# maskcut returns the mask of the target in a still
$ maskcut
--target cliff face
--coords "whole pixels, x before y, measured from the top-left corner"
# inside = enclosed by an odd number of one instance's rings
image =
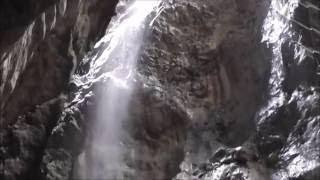
[[[1,160],[0,173],[1,179],[16,179],[31,178],[39,172],[39,164],[47,139],[61,112],[62,105],[64,101],[63,93],[67,92],[69,79],[75,68],[87,51],[91,49],[92,43],[102,36],[109,21],[114,12],[117,1],[80,1],[76,0],[44,1],[39,2],[29,0],[24,2],[18,1],[2,1],[0,5],[1,9],[0,26],[0,51],[1,55],[0,66],[0,91],[1,151],[0,156]]]
[[[127,179],[206,179],[284,180],[295,179],[310,180],[320,178],[320,105],[319,97],[320,20],[319,1],[310,1],[208,0],[195,1],[175,0],[162,2],[147,18],[144,26],[145,36],[137,61],[135,82],[128,106],[127,118],[120,124],[124,132],[120,140],[123,146],[123,157],[126,167],[120,170]],[[109,40],[99,42],[93,49],[93,43],[102,37],[113,13],[116,1],[88,0],[60,0],[34,5],[34,1],[28,1],[28,6],[23,7],[15,1],[4,1],[5,11],[1,11],[0,23],[6,28],[1,31],[1,51],[0,84],[1,126],[0,177],[6,179],[70,179],[79,177],[82,156],[95,133],[92,128],[99,102],[108,87],[116,83],[106,75],[120,66],[115,58],[98,65],[103,67],[93,74],[90,70],[96,68],[94,64],[112,45]],[[116,11],[118,15],[111,20],[107,33],[114,33],[112,27],[117,26],[117,20],[130,4],[128,0],[124,0],[119,3]],[[10,14],[12,19],[5,19]],[[21,8],[23,13],[17,13]],[[116,91],[125,91],[120,88]]]
[[[20,9],[25,10],[16,14],[16,20],[14,14],[5,21],[7,16],[2,17],[1,32],[1,42],[7,42],[0,46],[1,58],[1,87],[0,91],[1,105],[1,117],[5,124],[9,124],[14,123],[17,116],[21,113],[30,111],[34,106],[58,96],[60,92],[64,90],[67,85],[70,73],[84,56],[91,46],[93,42],[103,35],[105,28],[113,14],[113,9],[117,1],[104,2],[96,1],[80,1],[74,0],[70,1],[62,0],[55,3],[51,2],[37,3],[33,1],[27,1],[25,8],[16,1],[4,2],[3,8],[7,10],[3,11],[6,16],[6,12],[14,13]],[[15,40],[12,43],[9,39]],[[19,14],[25,12],[25,14]]]

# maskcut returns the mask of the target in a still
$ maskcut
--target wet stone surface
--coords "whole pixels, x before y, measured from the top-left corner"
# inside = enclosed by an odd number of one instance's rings
[[[223,0],[204,0],[198,1],[178,0],[168,1],[163,2],[148,18],[146,37],[137,62],[136,74],[126,119],[120,125],[123,130],[120,142],[123,148],[123,159],[125,166],[121,173],[125,179],[190,180],[198,179],[231,180],[288,180],[295,179],[308,180],[319,179],[320,157],[319,77],[317,73],[319,62],[319,35],[309,27],[319,28],[319,12],[313,7],[320,5],[317,1],[300,1],[310,5],[309,9],[295,1]],[[80,9],[76,8],[77,0],[69,0],[65,15],[57,18],[57,24],[43,40],[42,19],[35,23],[35,29],[28,29],[35,35],[25,34],[23,39],[5,54],[0,57],[8,62],[9,69],[0,68],[1,75],[8,71],[5,82],[1,81],[1,118],[6,120],[6,128],[0,132],[1,145],[0,150],[0,157],[5,163],[0,165],[0,179],[27,179],[32,176],[41,179],[75,179],[78,175],[76,169],[80,159],[90,158],[82,156],[95,132],[91,130],[99,100],[103,96],[105,84],[115,83],[114,79],[102,77],[117,68],[120,63],[115,59],[108,60],[93,79],[88,78],[86,83],[81,82],[92,67],[90,63],[98,56],[101,56],[108,45],[108,41],[93,49],[83,58],[89,48],[89,43],[94,41],[95,35],[101,28],[99,22],[104,19],[104,10],[102,0],[93,5],[87,1],[81,1]],[[80,63],[72,82],[68,84],[74,53],[77,55],[76,61]],[[19,61],[25,56],[16,50],[26,46],[28,60],[26,67]],[[309,29],[287,20],[279,12],[304,23]],[[117,8],[117,13],[124,13],[128,1],[122,0]],[[55,99],[63,90],[66,95]],[[120,87],[115,91],[127,91]],[[22,78],[18,81],[16,75]],[[26,39],[27,44],[22,43]]]

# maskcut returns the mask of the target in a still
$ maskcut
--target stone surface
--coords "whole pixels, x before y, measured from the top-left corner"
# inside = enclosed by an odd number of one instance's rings
[[[137,77],[129,106],[128,119],[121,124],[125,132],[121,140],[125,151],[124,155],[126,170],[122,172],[126,179],[159,179],[192,180],[196,179],[235,180],[286,180],[297,179],[305,180],[320,179],[320,146],[319,67],[320,61],[319,42],[319,2],[315,0],[292,1],[226,0],[201,0],[197,1],[179,0],[165,0],[148,18],[146,38],[137,63]],[[19,23],[34,22],[27,26],[22,36],[11,47],[2,48],[0,73],[2,78],[0,83],[1,113],[1,123],[6,125],[0,134],[1,142],[0,156],[4,163],[0,165],[0,179],[21,179],[35,177],[39,179],[75,179],[78,175],[77,167],[80,160],[87,158],[82,156],[94,133],[91,128],[99,100],[103,92],[103,86],[113,79],[95,77],[85,83],[78,83],[79,77],[85,77],[90,68],[90,62],[102,53],[107,44],[99,44],[88,54],[91,44],[97,37],[101,36],[107,22],[105,18],[110,16],[108,1],[84,1],[68,0],[47,7],[44,21],[42,16],[37,15],[12,23],[6,22],[8,27]],[[107,72],[113,70],[118,63],[106,62],[103,70]],[[117,7],[117,14],[125,10],[128,0],[122,0]],[[73,61],[80,64],[77,70],[73,69]],[[76,72],[69,84],[70,72]],[[132,150],[139,156],[131,156]],[[51,30],[53,19],[57,20]],[[51,17],[54,8],[57,14]],[[47,6],[38,5],[41,10]],[[66,96],[58,96],[63,91]],[[106,72],[98,72],[98,76]],[[67,3],[66,10],[63,2]]]
[[[68,0],[62,0],[50,6],[44,11],[38,13],[34,20],[32,15],[25,17],[33,20],[25,26],[19,28],[24,33],[17,35],[14,34],[10,36],[17,40],[1,47],[1,58],[0,75],[1,79],[0,90],[0,95],[1,121],[5,124],[12,124],[21,113],[25,113],[31,110],[37,105],[57,96],[66,89],[70,75],[74,71],[76,66],[85,54],[91,47],[93,42],[103,35],[106,27],[113,13],[113,9],[117,1],[90,1]],[[9,25],[7,31],[12,31]],[[35,6],[35,13],[37,12],[37,6]],[[26,9],[27,12],[33,9]],[[17,20],[17,24],[21,21]]]
[[[151,87],[159,87],[164,93],[164,101],[173,102],[181,108],[189,117],[196,131],[212,131],[219,140],[227,145],[234,146],[241,144],[250,134],[254,126],[253,118],[260,105],[267,86],[267,80],[269,69],[268,57],[260,55],[268,52],[264,45],[260,43],[261,34],[255,30],[261,27],[264,14],[262,13],[267,4],[261,2],[251,1],[246,2],[251,5],[243,8],[235,1],[216,1],[212,2],[208,1],[198,2],[176,1],[172,4],[165,4],[162,12],[155,21],[151,31],[150,40],[143,49],[142,56],[138,63],[138,70],[144,83]],[[248,128],[247,132],[241,131],[244,127]]]
[[[60,116],[64,106],[65,98],[62,94],[68,91],[68,84],[71,74],[73,74],[78,63],[92,47],[92,43],[103,35],[106,27],[114,13],[114,9],[117,1],[83,1],[75,0],[43,1],[39,2],[30,0],[23,1],[0,1],[0,8],[0,106],[1,138],[0,144],[1,152],[0,179],[41,179],[40,164],[47,141]],[[68,167],[72,167],[71,160]]]
[[[46,144],[47,139],[50,134],[51,129],[53,128],[57,118],[59,117],[62,107],[62,101],[59,99],[55,99],[38,107],[32,112],[30,112],[23,116],[20,116],[16,123],[12,126],[5,128],[1,129],[0,135],[1,139],[1,152],[0,156],[1,160],[1,164],[0,168],[1,172],[0,177],[3,179],[31,179],[35,177],[37,173],[38,169],[41,159],[42,151]]]
[[[129,170],[124,175],[131,179],[147,179],[155,177],[162,179],[171,179],[179,172],[179,165],[189,152],[193,164],[202,164],[218,148],[222,146],[229,146],[234,147],[241,144],[254,133],[254,116],[263,101],[263,97],[266,93],[268,76],[270,67],[267,54],[269,51],[264,44],[260,44],[261,34],[257,29],[261,28],[268,4],[251,1],[252,7],[243,7],[235,2],[226,3],[222,1],[213,2],[209,1],[191,3],[187,1],[176,1],[172,4],[166,1],[162,5],[157,15],[150,15],[150,22],[154,16],[157,17],[149,30],[147,40],[142,48],[141,56],[138,60],[136,89],[131,98],[128,120],[123,125],[127,134],[121,142],[124,144],[127,156],[126,161]],[[66,112],[72,116],[80,128],[77,132],[85,131],[86,137],[90,139],[90,126],[93,112],[97,107],[97,101],[101,96],[99,88],[108,81],[113,81],[98,77],[105,72],[98,73],[96,77],[85,77],[88,71],[90,58],[94,59],[102,54],[103,48],[107,45],[100,45],[89,56],[86,63],[82,64],[77,72],[85,79],[96,78],[95,80],[84,83],[75,84],[75,93]],[[70,120],[64,115],[49,140],[49,144],[44,160],[53,153],[62,149],[81,159],[82,155],[70,148],[79,146],[74,139],[69,140],[72,136],[63,137],[59,138],[58,134],[68,131],[66,125]],[[106,72],[111,71],[114,66],[113,61],[108,61],[104,64]],[[141,152],[141,156],[131,158],[130,150]],[[54,137],[58,137],[59,140],[65,142],[65,139],[73,145],[55,142]],[[56,171],[48,167],[44,166],[47,171]],[[254,15],[264,11],[265,13],[255,17]],[[59,159],[51,163],[59,164]],[[222,6],[224,11],[216,8]],[[120,4],[118,9],[122,10]],[[244,127],[248,131],[243,131]]]

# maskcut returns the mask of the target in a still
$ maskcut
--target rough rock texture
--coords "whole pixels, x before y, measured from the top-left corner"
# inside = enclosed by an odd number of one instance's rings
[[[146,24],[152,23],[148,30],[147,37],[137,64],[137,77],[129,106],[128,118],[122,125],[126,132],[120,141],[124,145],[126,169],[123,176],[128,179],[167,179],[186,180],[193,179],[238,180],[305,180],[320,179],[320,94],[319,90],[320,32],[320,3],[316,0],[272,0],[268,1],[252,0],[201,0],[197,1],[181,0],[163,1],[155,12],[150,15]],[[23,36],[1,54],[0,85],[1,123],[5,122],[6,127],[0,134],[1,141],[0,158],[4,160],[0,167],[0,178],[7,179],[29,178],[48,179],[72,179],[77,177],[77,162],[85,148],[85,144],[94,132],[90,131],[95,110],[103,91],[102,86],[112,80],[107,78],[98,78],[83,84],[77,82],[77,77],[84,77],[90,68],[90,63],[96,56],[100,56],[108,44],[101,44],[93,49],[81,62],[67,90],[67,83],[74,66],[86,53],[97,32],[101,32],[106,22],[108,1],[82,1],[70,0],[48,7],[47,12],[28,26]],[[128,0],[122,0],[117,9],[118,14],[124,11]],[[106,63],[105,72],[111,71],[115,65]],[[48,17],[53,12],[64,14],[53,16],[56,22]],[[64,90],[67,95],[52,99]],[[133,157],[129,156],[132,150],[140,155]]]
[[[266,88],[269,69],[269,64],[266,56],[260,55],[267,53],[265,46],[260,43],[261,35],[257,29],[261,27],[264,16],[263,12],[266,8],[267,4],[255,1],[246,1],[251,6],[243,7],[235,1],[207,1],[199,2],[177,1],[173,4],[164,5],[163,11],[155,21],[152,30],[149,41],[146,45],[138,65],[138,69],[146,85],[152,87],[156,86],[163,94],[163,101],[173,102],[172,106],[179,106],[189,117],[195,132],[208,133],[226,145],[235,146],[240,144],[248,138],[254,126],[253,118],[261,103]],[[242,128],[248,128],[247,132],[243,132]]]
[[[121,124],[125,130],[122,140],[125,152],[124,160],[127,165],[127,170],[123,172],[125,177],[129,179],[152,179],[156,177],[159,179],[168,179],[174,176],[179,170],[179,163],[183,160],[185,139],[186,135],[187,117],[176,108],[155,95],[157,94],[153,87],[145,88],[142,81],[138,81],[137,86],[132,95],[132,100],[129,104],[130,109],[128,113],[129,119]],[[90,144],[90,139],[93,133],[91,128],[99,101],[105,92],[104,84],[110,83],[111,79],[99,78],[102,72],[98,73],[96,79],[82,83],[77,83],[77,76],[73,80],[73,86],[75,94],[71,93],[70,100],[62,114],[56,126],[52,132],[45,150],[41,165],[41,169],[43,178],[52,179],[65,179],[70,178],[70,173],[73,172],[73,178],[77,178],[79,172],[77,172],[77,160],[88,143]],[[86,62],[101,56],[103,51],[109,44],[102,43],[93,50],[85,59],[77,71],[78,75],[83,75],[83,79],[89,78],[86,75],[90,67],[90,63]],[[126,1],[121,1],[117,9],[118,14],[126,8]],[[111,71],[112,61],[105,62],[106,72]],[[134,150],[136,155],[133,159],[131,155]],[[149,22],[156,15],[151,14]],[[124,91],[120,87],[118,91]],[[112,21],[111,24],[116,23]]]
[[[245,6],[239,1],[204,1],[198,2],[176,1],[172,4],[166,4],[160,16],[155,20],[149,42],[143,52],[139,65],[139,71],[145,83],[151,87],[157,87],[162,95],[162,100],[174,107],[179,107],[188,118],[190,124],[187,133],[186,142],[184,146],[185,156],[181,166],[182,173],[177,175],[175,179],[196,179],[201,177],[205,179],[226,179],[231,178],[232,174],[247,170],[254,174],[247,172],[242,176],[248,179],[265,178],[265,172],[260,173],[260,169],[265,170],[263,165],[252,170],[251,167],[255,167],[256,162],[252,162],[250,167],[243,168],[233,163],[237,161],[229,158],[228,163],[216,163],[211,170],[211,174],[201,173],[201,176],[194,175],[194,170],[212,156],[219,147],[235,147],[243,144],[248,138],[254,134],[255,127],[254,116],[264,102],[267,92],[267,82],[270,71],[270,52],[266,45],[261,43],[262,34],[260,30],[267,13],[269,3],[253,0],[244,2],[251,6]]]
[[[108,2],[100,1],[61,0],[56,4],[49,7],[43,12],[25,28],[20,28],[19,30],[23,29],[23,33],[15,42],[6,44],[3,48],[4,50],[1,54],[1,60],[0,73],[1,79],[0,94],[1,102],[0,106],[1,110],[1,121],[6,124],[13,123],[19,114],[30,111],[34,106],[59,95],[60,92],[66,88],[71,71],[90,48],[92,42],[102,35],[108,21],[113,14],[112,10],[117,1],[116,0]],[[33,93],[36,91],[40,93]]]
[[[284,2],[276,4],[273,0],[271,7],[274,7],[270,11],[265,25],[266,35],[275,35],[267,40],[272,46],[274,51],[273,66],[279,69],[278,73],[273,73],[270,83],[271,88],[270,93],[269,103],[266,107],[262,109],[257,117],[257,129],[256,142],[260,155],[267,167],[272,169],[271,178],[276,179],[319,179],[320,152],[319,145],[319,79],[319,54],[319,38],[320,34],[319,30],[319,2],[316,1]],[[280,7],[287,10],[284,12],[278,11]],[[277,28],[279,31],[275,33],[270,32]],[[283,14],[287,17],[283,20]],[[273,38],[279,38],[276,42]]]
[[[141,56],[138,60],[136,89],[131,97],[129,118],[123,125],[127,133],[122,142],[126,148],[128,156],[126,162],[129,169],[124,175],[130,179],[172,179],[179,171],[179,164],[184,160],[190,160],[194,164],[200,164],[208,158],[221,146],[227,146],[234,147],[242,144],[254,131],[254,116],[263,101],[263,97],[266,93],[270,64],[267,54],[271,52],[260,42],[262,37],[260,30],[267,12],[268,4],[256,1],[248,1],[249,7],[243,7],[240,2],[208,1],[197,2],[179,1],[172,2],[163,2],[157,15],[150,15],[150,21],[156,16],[149,31],[146,43],[142,47]],[[41,167],[47,177],[64,177],[70,169],[71,160],[80,154],[83,135],[90,137],[90,126],[94,110],[101,95],[99,89],[107,80],[98,76],[105,72],[99,72],[95,80],[84,84],[75,82],[75,94],[59,121],[50,138]],[[102,54],[107,45],[103,44],[97,47],[84,61],[77,71],[85,80],[88,72],[90,59],[94,59]],[[113,64],[107,60],[104,71],[112,71]],[[129,157],[132,149],[142,154],[137,157]],[[54,156],[67,157],[63,160]]]
[[[20,117],[14,125],[7,128],[1,130],[1,155],[0,153],[1,161],[1,173],[0,175],[2,179],[34,179],[37,172],[41,158],[42,151],[46,144],[47,139],[53,126],[61,111],[62,105],[60,99],[53,99],[52,101],[44,103],[39,107],[34,110],[34,112],[30,112],[26,115]]]
[[[190,164],[190,162],[184,162],[180,165],[184,172],[179,173],[175,178],[176,180],[185,179],[209,179],[230,180],[228,179],[236,180],[255,179],[268,180],[268,171],[264,166],[259,163],[258,159],[258,155],[247,147],[239,147],[234,149],[230,148],[222,148],[217,150],[214,154],[207,162],[197,166]]]
[[[74,73],[75,68],[84,55],[91,49],[92,43],[102,36],[114,10],[117,0],[108,1],[76,0],[44,1],[38,2],[29,0],[23,2],[15,1],[0,1],[1,12],[0,21],[0,59],[0,119],[1,125],[0,140],[0,179],[33,179],[40,173],[39,168],[44,148],[51,131],[60,116],[65,98],[61,93],[66,92],[70,75]]]
[[[177,175],[175,179],[248,179],[252,180],[259,179],[273,179],[278,180],[299,179],[304,180],[319,179],[319,165],[320,161],[319,156],[320,151],[319,147],[319,77],[318,73],[319,65],[319,43],[318,39],[320,34],[318,31],[319,8],[319,3],[314,1],[281,1],[272,1],[270,7],[268,14],[263,26],[263,41],[267,43],[272,51],[271,66],[271,71],[268,88],[268,95],[265,100],[265,104],[257,113],[255,117],[256,123],[256,131],[248,141],[239,147],[231,149],[227,148],[220,149],[215,152],[210,159],[200,165],[194,165],[189,160],[184,162],[181,165],[182,172]]]
[[[21,36],[25,29],[30,23],[32,21],[42,12],[47,8],[57,2],[57,0],[53,0],[43,1],[39,2],[35,0],[26,0],[22,3],[18,0],[1,0],[0,15],[0,40],[1,54],[5,48],[10,44],[14,42]]]

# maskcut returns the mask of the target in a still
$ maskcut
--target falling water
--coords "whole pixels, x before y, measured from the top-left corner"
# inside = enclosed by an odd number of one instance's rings
[[[143,42],[145,31],[146,18],[159,3],[159,1],[153,0],[137,0],[130,3],[129,7],[113,19],[109,28],[106,34],[96,45],[97,55],[91,61],[89,72],[83,76],[75,77],[76,82],[83,85],[97,81],[104,82],[100,90],[102,92],[100,97],[93,125],[90,132],[92,132],[86,143],[85,151],[79,156],[76,169],[76,178],[85,179],[124,179],[124,171],[128,171],[123,160],[125,149],[121,143],[121,138],[125,132],[121,129],[121,124],[127,117],[128,105],[133,87],[136,62],[139,55],[139,49]]]

